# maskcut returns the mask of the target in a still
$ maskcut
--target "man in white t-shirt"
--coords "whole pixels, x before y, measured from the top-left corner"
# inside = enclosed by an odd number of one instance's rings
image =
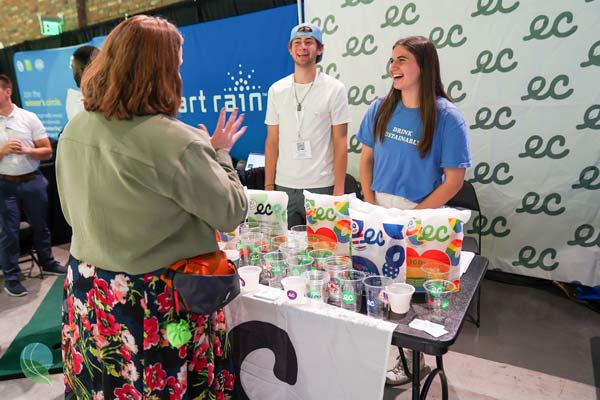
[[[267,136],[265,144],[265,190],[277,190],[284,191],[289,195],[288,210],[288,226],[306,224],[303,189],[317,193],[339,195],[343,194],[347,163],[347,125],[351,120],[348,105],[346,88],[340,81],[323,73],[318,72],[316,65],[321,60],[324,49],[320,27],[309,23],[304,23],[294,27],[291,31],[288,48],[295,65],[294,73],[274,83],[269,90],[266,114]]]
[[[45,274],[65,274],[66,269],[57,262],[52,255],[50,233],[46,222],[48,205],[47,188],[47,181],[38,169],[41,160],[49,160],[52,155],[52,149],[44,127],[36,115],[20,108],[12,103],[12,83],[6,75],[0,75],[0,263],[4,276],[5,285],[4,289],[10,296],[25,296],[28,292],[20,281],[20,270],[19,265],[20,245],[19,240],[21,212],[19,207],[22,206],[27,219],[33,230],[33,240],[39,261]]]

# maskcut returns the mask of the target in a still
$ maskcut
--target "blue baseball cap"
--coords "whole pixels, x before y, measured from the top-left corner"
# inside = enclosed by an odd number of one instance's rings
[[[296,26],[291,30],[289,42],[290,42],[299,36],[308,36],[313,38],[321,44],[322,44],[322,34],[321,29],[317,26],[313,24],[309,23],[303,23]]]

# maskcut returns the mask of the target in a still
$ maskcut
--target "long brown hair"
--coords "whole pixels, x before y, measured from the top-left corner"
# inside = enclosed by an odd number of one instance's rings
[[[411,36],[397,41],[392,48],[393,49],[397,46],[401,46],[413,54],[420,69],[419,90],[419,108],[422,127],[422,135],[417,147],[420,157],[424,158],[431,149],[436,122],[437,111],[436,98],[441,97],[451,100],[445,91],[441,79],[439,59],[435,46],[430,40],[422,36]],[[402,98],[402,91],[395,89],[393,85],[376,113],[373,131],[374,142],[378,139],[383,142],[388,123],[398,103]]]
[[[174,117],[180,107],[182,88],[182,83],[179,71],[180,62],[179,53],[182,42],[182,37],[175,26],[162,18],[142,15],[138,15],[121,22],[108,36],[100,52],[84,72],[81,86],[86,110],[102,112],[109,119],[130,119],[135,115],[147,115],[164,114]]]

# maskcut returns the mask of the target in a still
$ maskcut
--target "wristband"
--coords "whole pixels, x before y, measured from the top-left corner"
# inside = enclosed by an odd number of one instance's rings
[[[270,187],[274,187],[276,185],[274,184],[265,184],[264,187],[266,188]]]

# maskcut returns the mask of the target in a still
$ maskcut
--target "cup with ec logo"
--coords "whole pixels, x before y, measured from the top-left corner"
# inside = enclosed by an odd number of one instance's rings
[[[282,279],[281,281],[286,299],[289,304],[300,304],[304,303],[305,291],[306,290],[304,278],[300,276],[290,276]]]
[[[340,307],[352,311],[359,312],[361,307],[363,288],[363,280],[367,275],[364,271],[348,270],[343,272],[339,278],[340,288]]]

